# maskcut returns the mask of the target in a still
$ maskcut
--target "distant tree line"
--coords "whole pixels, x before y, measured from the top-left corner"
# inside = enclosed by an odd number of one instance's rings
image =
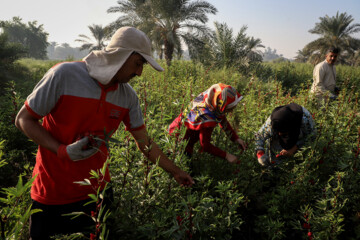
[[[48,45],[47,39],[48,37],[48,33],[44,31],[42,24],[38,25],[37,21],[28,22],[27,24],[23,23],[21,17],[15,17],[10,21],[0,21],[0,28],[2,28],[4,34],[6,34],[9,41],[14,43],[18,43],[22,45],[26,50],[25,56],[34,58],[39,59],[46,59],[46,49]]]
[[[257,65],[263,61],[288,61],[283,56],[276,53],[276,49],[267,48],[262,52],[263,47],[261,39],[246,35],[247,26],[245,24],[236,35],[225,23],[214,22],[214,30],[210,29],[206,24],[208,20],[207,14],[216,14],[217,10],[214,6],[206,1],[178,0],[118,0],[116,6],[110,7],[106,12],[119,14],[119,18],[106,26],[94,24],[88,26],[92,36],[80,34],[77,41],[83,44],[78,48],[73,48],[66,43],[60,45],[54,42],[48,43],[48,33],[36,21],[23,23],[20,17],[15,17],[9,21],[0,21],[1,34],[5,34],[9,42],[22,44],[24,52],[22,56],[40,59],[82,59],[89,51],[103,49],[112,35],[120,26],[132,26],[140,29],[146,33],[153,43],[154,53],[161,59],[165,59],[167,65],[171,66],[172,58],[181,59],[184,55],[184,46],[188,51],[188,55],[191,60],[199,62],[205,65],[219,68],[226,67],[235,67],[242,71]],[[319,38],[305,45],[303,49],[298,51],[295,61],[315,64],[323,59],[327,49],[332,46],[339,47],[341,51],[338,63],[353,66],[360,66],[360,40],[351,36],[360,31],[360,24],[353,23],[354,19],[346,13],[337,13],[334,17],[327,16],[321,18],[309,32],[320,36]]]
[[[50,43],[47,48],[47,57],[48,59],[57,60],[65,60],[63,59],[70,60],[79,60],[86,56],[89,52],[90,51],[86,49],[82,50],[81,48],[77,47],[76,48],[72,47],[67,43],[59,44],[55,42],[50,42]]]
[[[269,47],[268,47],[264,50],[263,55],[263,61],[266,62],[270,61],[274,62],[289,61],[289,59],[286,59],[282,54],[278,54],[276,49],[273,49]]]
[[[21,57],[25,57],[37,59],[54,59],[58,60],[65,59],[81,59],[89,53],[89,49],[83,48],[73,48],[67,42],[60,45],[55,42],[48,42],[48,33],[43,28],[43,24],[40,25],[35,21],[23,23],[21,17],[13,17],[13,19],[8,21],[0,21],[0,27],[2,30],[1,36],[2,46],[17,46],[16,49],[20,49],[11,59],[18,58],[21,52]],[[3,56],[10,54],[10,52],[3,52]]]

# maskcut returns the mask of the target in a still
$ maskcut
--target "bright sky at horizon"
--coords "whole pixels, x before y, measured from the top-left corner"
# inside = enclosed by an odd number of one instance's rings
[[[300,50],[309,42],[315,40],[318,36],[308,32],[318,22],[320,17],[329,16],[334,16],[337,12],[341,13],[345,12],[353,17],[354,21],[351,23],[360,23],[360,0],[300,0],[296,1],[292,0],[258,0],[254,1],[246,0],[206,0],[217,8],[218,12],[216,15],[209,15],[208,27],[214,29],[214,21],[227,24],[229,28],[233,28],[234,36],[244,24],[248,27],[246,34],[261,39],[263,45],[277,50],[277,54],[282,54],[287,58],[294,58],[298,50]],[[60,44],[64,43],[68,43],[73,47],[81,45],[75,41],[79,34],[91,35],[87,26],[94,24],[100,24],[104,26],[114,21],[119,15],[114,13],[110,14],[106,12],[109,7],[117,6],[117,0],[64,0],[60,1],[38,0],[2,0],[0,6],[0,20],[11,20],[13,16],[18,16],[23,19],[23,22],[36,21],[43,26],[45,31],[49,33],[48,40],[50,42],[54,41]],[[360,38],[360,33],[355,33],[353,37]]]

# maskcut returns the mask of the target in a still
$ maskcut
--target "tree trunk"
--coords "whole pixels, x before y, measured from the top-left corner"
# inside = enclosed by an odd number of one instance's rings
[[[170,66],[171,64],[172,59],[174,50],[174,45],[170,43],[166,40],[164,42],[164,48],[165,46],[164,52],[165,50],[165,58],[167,66]]]

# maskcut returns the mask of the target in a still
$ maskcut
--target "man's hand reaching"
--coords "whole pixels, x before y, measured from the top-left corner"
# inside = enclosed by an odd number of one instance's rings
[[[180,170],[175,174],[173,175],[176,181],[182,186],[186,187],[190,187],[195,183],[193,179],[192,179],[190,175],[185,172],[181,170]]]

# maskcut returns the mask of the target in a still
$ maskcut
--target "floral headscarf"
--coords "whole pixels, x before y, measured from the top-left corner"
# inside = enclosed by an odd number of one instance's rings
[[[225,110],[231,109],[237,105],[239,101],[243,98],[232,86],[223,84],[224,83],[219,83],[213,85],[208,89],[200,94],[191,102],[189,106],[189,110],[184,112],[182,116],[186,117],[185,121],[185,125],[189,128],[194,130],[198,130],[205,127],[213,127],[217,125],[225,116]]]

